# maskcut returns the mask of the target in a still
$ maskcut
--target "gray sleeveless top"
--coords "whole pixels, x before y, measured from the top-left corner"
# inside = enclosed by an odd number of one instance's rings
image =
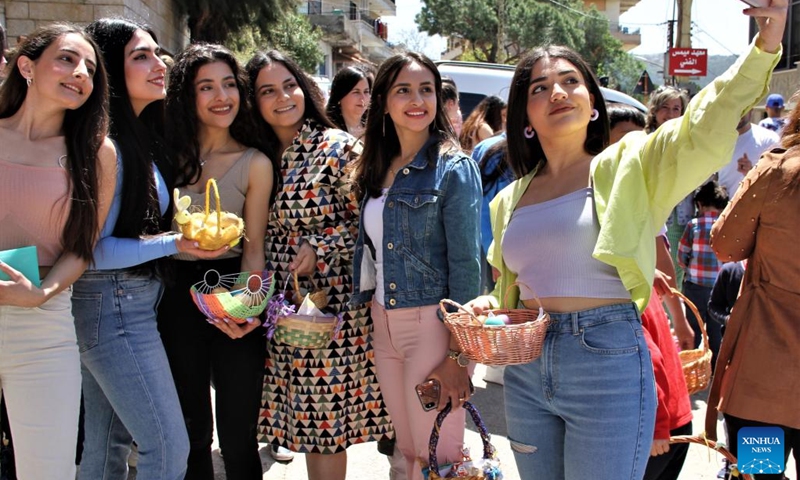
[[[250,164],[253,156],[258,150],[254,148],[248,148],[221,177],[216,179],[223,211],[234,213],[238,216],[243,218],[243,212],[249,179]],[[205,206],[205,191],[198,193],[193,192],[184,188],[180,188],[180,195],[189,195],[192,199],[192,205]],[[242,240],[236,246],[221,255],[217,259],[238,257],[242,255]],[[198,260],[193,255],[178,253],[173,257],[182,260]],[[212,209],[215,209],[213,192],[211,196]]]
[[[615,268],[593,258],[592,254],[598,238],[600,227],[596,212],[592,188],[588,187],[541,203],[518,208],[512,215],[502,240],[503,259],[507,267],[517,274],[520,284],[520,300],[530,300],[534,298],[534,292],[541,298],[558,297],[629,298],[629,293],[625,288]]]

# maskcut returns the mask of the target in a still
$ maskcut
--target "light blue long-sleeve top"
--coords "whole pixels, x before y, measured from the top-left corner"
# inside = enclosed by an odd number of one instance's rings
[[[153,260],[178,253],[176,241],[180,234],[169,234],[136,238],[123,238],[112,236],[117,222],[120,218],[124,174],[121,157],[118,149],[117,162],[117,178],[114,197],[106,220],[99,239],[94,251],[94,264],[88,269],[93,270],[106,270],[127,268],[143,264]],[[158,196],[160,212],[164,216],[169,206],[169,191],[162,175],[156,165],[153,164],[154,179]]]

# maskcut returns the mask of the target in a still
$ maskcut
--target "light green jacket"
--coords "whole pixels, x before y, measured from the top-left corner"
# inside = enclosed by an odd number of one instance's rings
[[[738,135],[736,127],[740,117],[767,93],[771,73],[780,58],[780,52],[771,55],[751,45],[749,52],[741,56],[731,68],[699,92],[692,100],[681,118],[666,123],[652,134],[632,133],[599,154],[592,160],[590,169],[600,230],[593,257],[616,268],[623,283],[639,310],[643,311],[649,299],[654,276],[656,259],[654,238],[667,219],[673,207],[713,174],[730,161]],[[497,195],[490,205],[493,239],[488,255],[489,262],[501,272],[492,295],[496,306],[515,309],[519,301],[518,287],[508,287],[516,281],[516,275],[504,263],[501,246],[504,233],[517,203],[536,172],[532,172],[508,186]]]

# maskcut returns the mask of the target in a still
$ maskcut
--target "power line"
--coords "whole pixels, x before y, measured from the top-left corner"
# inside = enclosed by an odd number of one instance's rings
[[[696,28],[699,32],[704,34],[724,49],[733,55],[739,55],[731,50],[725,45],[699,26],[696,22],[692,21],[692,26]]]
[[[567,5],[562,4],[554,0],[547,0],[551,3],[574,13],[587,17],[594,18],[598,18],[594,16],[587,13],[586,12],[575,9]]]

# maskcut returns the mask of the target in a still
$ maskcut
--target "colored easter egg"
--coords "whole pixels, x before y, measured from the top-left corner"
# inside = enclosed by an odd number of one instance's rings
[[[502,320],[500,316],[489,316],[484,323],[485,326],[500,326],[505,325],[504,321]]]

